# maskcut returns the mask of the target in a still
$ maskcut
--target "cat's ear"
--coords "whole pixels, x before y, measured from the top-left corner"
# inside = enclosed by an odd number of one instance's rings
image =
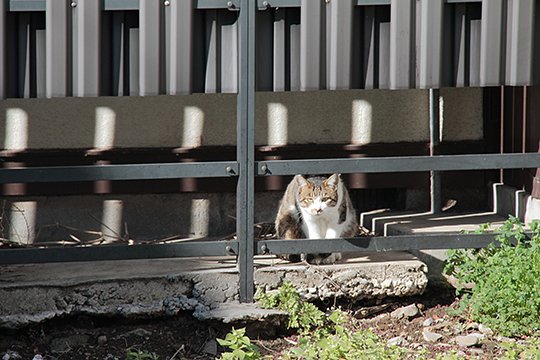
[[[301,175],[296,175],[294,179],[297,183],[299,187],[307,185],[307,180]]]
[[[332,175],[324,182],[329,186],[335,187],[338,185],[340,178],[341,174],[337,174],[337,173]]]

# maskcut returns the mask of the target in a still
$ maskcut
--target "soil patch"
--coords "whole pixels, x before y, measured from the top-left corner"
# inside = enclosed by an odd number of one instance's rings
[[[187,312],[174,317],[155,319],[142,319],[134,320],[87,317],[83,316],[52,320],[17,331],[0,333],[0,358],[5,359],[32,359],[38,353],[45,359],[125,359],[128,351],[154,353],[160,359],[214,359],[223,351],[216,342],[216,338],[224,338],[233,325],[214,322],[202,322],[195,319]],[[319,304],[326,307],[337,305],[351,312],[357,319],[359,328],[371,329],[384,341],[434,356],[452,350],[466,357],[485,359],[499,358],[502,351],[500,343],[508,339],[497,338],[479,324],[464,321],[452,315],[452,311],[458,304],[452,289],[428,289],[424,295],[418,297],[339,303]],[[263,323],[235,324],[236,328],[248,325],[248,335],[260,348],[262,354],[278,358],[281,353],[294,345],[298,337],[286,329],[269,328]]]

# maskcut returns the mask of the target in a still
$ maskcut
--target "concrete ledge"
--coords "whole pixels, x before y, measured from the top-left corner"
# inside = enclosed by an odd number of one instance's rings
[[[182,311],[193,311],[194,316],[201,319],[218,319],[229,318],[232,314],[225,316],[223,311],[238,302],[238,276],[235,258],[206,258],[138,260],[106,262],[0,266],[0,328],[16,328],[56,317],[80,314],[129,317],[174,315]],[[341,264],[326,266],[308,266],[301,264],[290,264],[269,256],[256,259],[255,284],[269,290],[277,288],[284,281],[292,281],[306,298],[329,298],[338,297],[353,300],[391,296],[408,296],[421,294],[427,285],[426,266],[411,255],[406,253],[381,253],[347,257]]]
[[[494,212],[459,214],[432,214],[428,212],[420,213],[410,213],[374,212],[369,214],[364,214],[362,218],[364,226],[379,234],[392,235],[433,234],[454,233],[458,233],[462,231],[474,231],[478,229],[480,225],[490,223],[494,229],[501,225],[507,218]],[[444,262],[447,258],[447,250],[416,250],[410,252],[421,261],[427,265],[430,284],[437,286],[442,286],[447,285],[447,281],[443,274],[443,270]]]

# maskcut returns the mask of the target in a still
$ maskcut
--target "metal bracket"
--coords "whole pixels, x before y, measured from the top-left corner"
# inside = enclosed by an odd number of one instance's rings
[[[240,11],[240,7],[239,6],[236,2],[230,1],[228,1],[226,5],[227,5],[227,9],[230,11]]]
[[[259,174],[257,175],[271,175],[271,171],[268,168],[267,164],[265,163],[260,163],[258,167],[259,169]]]

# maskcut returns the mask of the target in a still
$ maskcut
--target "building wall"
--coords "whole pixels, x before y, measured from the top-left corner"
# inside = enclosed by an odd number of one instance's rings
[[[14,152],[44,149],[81,149],[185,147],[234,145],[236,135],[236,96],[232,94],[206,94],[202,95],[170,96],[73,98],[37,99],[12,99],[0,101],[0,137],[2,149]],[[2,204],[2,236],[23,243],[77,239],[84,241],[97,240],[114,241],[128,237],[137,240],[154,240],[174,236],[185,237],[222,236],[235,231],[235,194],[204,193],[175,194],[42,196],[5,198]],[[425,142],[429,140],[428,92],[424,90],[351,90],[339,91],[256,93],[256,145],[316,144],[359,144],[409,142]],[[441,134],[444,141],[479,140],[483,138],[482,90],[478,88],[441,89]],[[268,192],[256,194],[256,222],[272,222],[281,192]],[[426,204],[426,194],[408,194],[406,204]]]
[[[236,94],[195,94],[177,96],[115,97],[31,99],[11,99],[0,101],[0,137],[3,149],[11,150],[134,147],[188,147],[224,145],[233,145],[236,141]],[[338,91],[256,93],[256,145],[276,145],[318,143],[347,143],[358,144],[429,141],[428,92],[424,90],[350,90]],[[441,113],[442,139],[450,141],[483,139],[482,103],[482,90],[478,88],[448,88],[441,90]]]

